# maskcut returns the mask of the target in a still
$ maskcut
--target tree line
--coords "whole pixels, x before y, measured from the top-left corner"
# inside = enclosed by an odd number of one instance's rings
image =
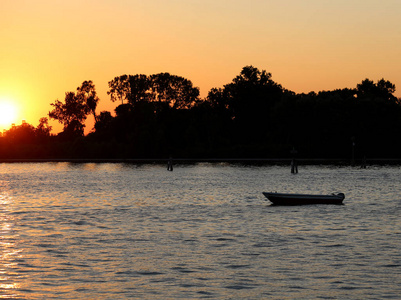
[[[96,109],[99,101],[93,81],[85,81],[73,92],[66,92],[64,101],[57,100],[50,104],[52,109],[47,116],[63,124],[63,131],[56,135],[52,133],[47,118],[42,118],[37,127],[24,123],[6,130],[0,140],[0,158],[98,158],[102,159],[125,158],[166,158],[170,156],[184,158],[283,158],[292,156],[291,149],[296,149],[302,158],[349,158],[352,152],[356,157],[381,158],[399,158],[401,151],[401,99],[394,96],[395,85],[384,79],[373,81],[365,78],[357,87],[298,94],[284,88],[273,80],[270,72],[246,65],[233,80],[221,88],[212,88],[204,99],[200,97],[199,90],[189,79],[167,73],[126,75],[116,77],[108,83],[110,100],[119,103],[114,112],[104,111],[97,114]],[[88,135],[84,135],[85,121],[92,114],[96,123]]]

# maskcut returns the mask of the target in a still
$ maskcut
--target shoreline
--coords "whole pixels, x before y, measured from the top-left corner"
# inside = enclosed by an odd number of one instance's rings
[[[0,163],[116,163],[139,164],[163,164],[168,162],[170,158],[148,158],[112,159],[82,158],[54,158],[32,159],[21,159],[16,158],[12,159],[0,159]],[[282,165],[291,164],[292,158],[173,158],[172,160],[174,164],[184,164],[207,163],[221,163],[244,164],[251,164]],[[356,159],[353,164],[351,159],[340,159],[342,158],[332,159],[317,158],[315,159],[297,159],[298,165],[352,165],[356,166],[365,165],[396,165],[401,164],[401,158],[375,158],[363,160],[361,159]]]

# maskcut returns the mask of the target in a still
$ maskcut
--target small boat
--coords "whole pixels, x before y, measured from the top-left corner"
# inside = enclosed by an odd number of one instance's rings
[[[268,199],[275,205],[297,205],[320,204],[342,204],[345,197],[344,193],[340,193],[328,195],[302,194],[293,194],[272,192],[268,193],[269,192],[263,192],[264,196]]]

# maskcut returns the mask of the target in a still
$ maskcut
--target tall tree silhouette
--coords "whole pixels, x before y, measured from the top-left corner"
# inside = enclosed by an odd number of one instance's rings
[[[214,89],[209,94],[208,98],[211,103],[222,111],[227,110],[232,121],[231,130],[233,131],[232,136],[232,142],[240,147],[249,147],[250,145],[263,144],[262,148],[266,148],[268,144],[268,139],[270,123],[270,115],[274,106],[279,102],[285,90],[271,79],[272,75],[264,70],[261,71],[253,66],[246,66],[241,70],[240,74],[233,79],[232,82],[224,86],[224,89]]]
[[[119,101],[121,101],[121,104],[124,104],[124,100],[128,101],[128,97],[130,93],[131,89],[130,90],[129,76],[127,75],[122,75],[116,77],[112,80],[108,82],[109,87],[109,91],[106,93],[111,96],[110,97],[112,102]]]
[[[66,92],[64,103],[58,100],[50,104],[55,108],[48,113],[49,117],[58,121],[64,126],[63,130],[64,134],[70,137],[81,136],[84,134],[85,121],[89,113],[93,113],[95,116],[95,111],[98,101],[96,94],[95,87],[91,81],[84,81],[81,86],[77,88],[77,93],[71,92]]]
[[[95,86],[91,80],[87,81],[84,81],[81,86],[77,88],[77,91],[76,96],[82,98],[81,101],[85,103],[89,111],[94,116],[95,122],[96,120],[96,111],[97,105],[99,101],[95,87]]]

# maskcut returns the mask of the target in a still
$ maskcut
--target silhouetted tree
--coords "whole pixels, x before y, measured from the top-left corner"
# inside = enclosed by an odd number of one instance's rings
[[[152,96],[150,95],[151,91],[151,78],[143,74],[139,74],[135,75],[129,75],[129,80],[130,92],[128,95],[128,102],[132,105],[134,105],[139,102],[144,101],[149,101]]]
[[[199,89],[193,86],[191,81],[182,77],[174,75],[167,73],[161,73],[150,76],[152,93],[152,101],[156,102],[160,104],[165,103],[172,108],[177,109],[189,109],[195,104],[198,99],[199,95]]]
[[[199,95],[199,89],[193,86],[191,81],[182,77],[165,73],[160,73],[149,76],[143,74],[131,75],[123,75],[115,78],[109,82],[109,89],[108,93],[111,97],[111,101],[121,100],[123,105],[125,100],[134,107],[136,103],[143,102],[154,102],[156,110],[160,110],[163,106],[168,106],[175,109],[187,109],[193,106],[198,99]]]
[[[232,147],[237,149],[237,155],[243,155],[247,152],[247,155],[258,156],[265,154],[270,144],[269,139],[271,123],[270,116],[275,106],[283,97],[285,90],[271,79],[271,74],[263,70],[261,71],[252,66],[246,66],[241,70],[240,74],[233,79],[231,83],[224,85],[224,89],[212,89],[209,94],[207,99],[213,107],[219,110],[222,118],[227,119],[226,115],[228,114],[230,121],[231,141]],[[250,153],[252,148],[254,153]],[[258,151],[254,150],[259,147]]]
[[[228,105],[229,98],[228,100],[228,95],[224,94],[227,92],[225,89],[219,88],[212,88],[209,92],[206,101],[211,104],[209,105],[214,109],[215,109],[219,111],[223,111],[228,110],[229,106]]]
[[[112,102],[120,100],[123,106],[125,99],[128,105],[129,104],[133,105],[140,101],[148,101],[150,97],[149,95],[151,86],[150,78],[146,75],[142,74],[138,74],[136,75],[123,75],[116,77],[108,83],[110,88],[108,92],[107,92],[110,97]]]
[[[240,74],[233,79],[232,83],[224,86],[224,88],[227,92],[228,96],[228,105],[234,119],[238,119],[241,121],[247,122],[255,118],[254,113],[262,113],[257,117],[262,117],[263,114],[266,115],[267,110],[273,107],[281,98],[283,91],[282,87],[271,79],[272,75],[264,70],[261,71],[252,66],[245,66],[242,70]]]
[[[64,126],[64,132],[75,133],[78,135],[83,135],[84,126],[83,122],[86,118],[88,112],[88,108],[81,98],[77,97],[74,92],[66,92],[64,103],[58,100],[51,104],[54,108],[53,110],[48,113],[49,117],[58,121]]]
[[[69,137],[80,136],[84,134],[85,121],[89,113],[93,113],[96,118],[95,110],[99,100],[96,94],[95,87],[91,81],[84,81],[81,86],[77,88],[77,93],[71,92],[67,92],[65,98],[64,103],[58,100],[50,104],[55,108],[48,113],[49,117],[58,121],[64,126],[63,133]]]
[[[21,125],[17,126],[13,126],[8,130],[6,131],[4,136],[10,142],[14,144],[29,144],[34,142],[36,137],[35,127],[30,124],[23,122]]]
[[[110,88],[108,92],[106,93],[111,96],[110,97],[112,102],[119,101],[121,101],[121,104],[124,104],[124,100],[128,101],[128,97],[131,91],[129,79],[129,75],[123,75],[121,76],[115,77],[113,80],[108,82],[109,88]]]
[[[109,128],[110,128],[113,118],[110,112],[106,111],[102,111],[98,116],[96,120],[95,126],[95,130],[98,131],[103,131]]]
[[[397,101],[397,98],[392,94],[396,91],[395,85],[390,82],[383,79],[378,80],[376,84],[372,81],[368,79],[364,79],[361,83],[357,85],[357,94],[358,98],[365,99],[373,100],[377,99],[386,100]]]
[[[51,130],[52,130],[52,126],[49,125],[48,120],[46,117],[41,117],[43,118],[40,118],[38,126],[36,128],[36,135],[42,137],[46,137],[50,136]]]
[[[81,86],[77,88],[77,92],[76,96],[82,98],[81,101],[85,103],[86,103],[88,109],[92,114],[96,122],[96,111],[97,105],[99,101],[95,87],[95,86],[91,80],[88,81],[84,81]]]

